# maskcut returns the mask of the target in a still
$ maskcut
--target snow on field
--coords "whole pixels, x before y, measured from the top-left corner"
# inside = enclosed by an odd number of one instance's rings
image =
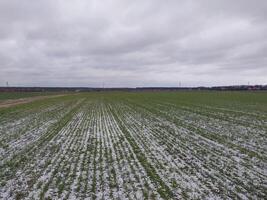
[[[265,199],[267,194],[266,131],[266,115],[257,110],[253,113],[249,113],[245,110],[194,104],[175,104],[171,102],[155,100],[147,102],[142,100],[125,98],[95,97],[76,97],[71,100],[58,98],[57,102],[51,102],[33,109],[27,107],[4,114],[0,121],[0,199]]]

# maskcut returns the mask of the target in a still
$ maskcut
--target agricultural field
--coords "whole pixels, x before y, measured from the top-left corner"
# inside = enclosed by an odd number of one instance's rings
[[[200,92],[112,92],[84,93],[37,100],[29,103],[0,109],[0,199],[267,199],[267,92]]]
[[[13,100],[17,99],[33,97],[42,96],[52,95],[56,93],[54,92],[0,92],[0,102],[2,101],[9,100]]]

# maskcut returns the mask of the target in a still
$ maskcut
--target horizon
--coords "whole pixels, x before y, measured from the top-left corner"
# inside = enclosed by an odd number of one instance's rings
[[[267,84],[267,83],[263,84],[256,84],[247,83],[243,84],[239,84],[217,85],[183,85],[169,86],[163,85],[157,86],[153,85],[145,86],[120,86],[116,87],[110,86],[108,85],[103,87],[103,84],[101,87],[101,85],[93,87],[93,86],[71,86],[63,86],[65,85],[53,86],[54,85],[49,86],[39,85],[41,86],[29,85],[7,85],[0,85],[1,88],[25,88],[29,87],[36,88],[144,88],[149,87],[147,88],[153,87],[158,88],[188,88],[207,87],[222,87],[241,86],[266,86]]]
[[[201,85],[197,86],[147,86],[129,87],[122,87],[124,86],[118,87],[108,87],[110,86],[104,87],[99,87],[81,86],[67,86],[69,87],[63,86],[1,86],[0,84],[0,88],[75,88],[94,89],[129,89],[148,88],[182,88],[180,89],[187,88],[200,88],[202,87],[207,88],[226,87],[244,87],[258,86],[262,86],[266,87],[267,85],[267,84],[244,84],[240,85],[219,85],[205,86]]]
[[[0,1],[0,86],[19,87],[80,87],[103,88],[108,88],[165,87],[208,87],[242,85],[267,85],[267,79],[267,2],[263,0],[253,2],[249,0],[240,0],[236,1],[224,0],[180,1],[170,0],[163,2],[158,0],[140,1],[109,0],[103,1],[89,1],[79,0],[74,2],[43,0],[37,2],[32,0],[22,2],[18,0]]]

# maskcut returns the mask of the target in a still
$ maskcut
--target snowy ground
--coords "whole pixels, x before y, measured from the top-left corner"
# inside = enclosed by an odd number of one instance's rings
[[[210,105],[195,100],[179,101],[179,93],[170,99],[166,97],[158,98],[143,94],[139,98],[137,94],[114,94],[76,95],[72,98],[59,98],[42,103],[0,110],[0,199],[267,199],[267,140],[267,119],[265,103],[255,105],[251,102],[241,102],[235,106],[226,102]]]

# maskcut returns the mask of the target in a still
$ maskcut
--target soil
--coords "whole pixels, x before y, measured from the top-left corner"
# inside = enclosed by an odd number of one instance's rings
[[[38,100],[50,98],[62,96],[64,96],[67,94],[58,94],[60,95],[55,95],[43,96],[31,97],[27,98],[13,99],[8,100],[0,101],[0,108],[6,108],[22,104],[24,104],[32,102]]]

